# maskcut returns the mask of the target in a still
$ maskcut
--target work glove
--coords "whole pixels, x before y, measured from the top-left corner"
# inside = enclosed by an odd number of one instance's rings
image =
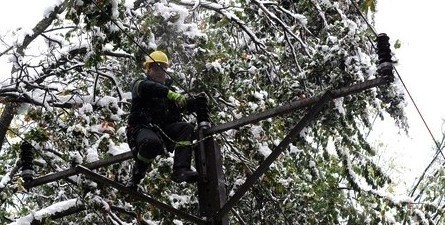
[[[169,90],[168,94],[167,95],[167,99],[174,101],[179,108],[184,108],[187,104],[187,98],[180,94]]]
[[[208,98],[206,94],[204,93],[199,93],[199,94],[190,99],[188,103],[188,108],[189,112],[197,112],[198,106],[198,104],[202,104],[204,101],[207,105],[208,103]]]

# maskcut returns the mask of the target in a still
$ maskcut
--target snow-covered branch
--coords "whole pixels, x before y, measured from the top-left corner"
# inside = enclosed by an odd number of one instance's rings
[[[328,27],[328,23],[326,19],[326,17],[323,11],[318,3],[313,0],[311,0],[309,1],[313,4],[317,11],[319,15],[323,22],[324,27]]]
[[[21,166],[21,161],[19,160],[17,160],[14,167],[12,168],[10,172],[6,173],[0,181],[0,194],[3,191],[15,175],[19,170]]]
[[[301,38],[296,35],[290,28],[287,24],[280,19],[273,13],[267,9],[263,3],[257,0],[251,0],[256,4],[257,4],[260,9],[270,18],[277,23],[283,28],[284,32],[290,35],[298,41],[303,47],[303,49],[308,56],[312,57],[313,54],[308,51],[308,49],[312,51],[310,52],[313,52],[313,49],[310,49],[309,46],[304,43]]]
[[[77,199],[70,199],[64,201],[58,202],[52,205],[35,212],[33,212],[28,215],[18,219],[14,222],[8,225],[26,225],[37,224],[45,218],[50,217],[54,219],[58,218],[85,210],[84,205]]]
[[[99,74],[98,75],[95,80],[95,85],[98,80],[99,75],[105,77],[109,79],[116,88],[117,89],[117,93],[120,99],[121,100],[122,100],[123,92],[121,89],[121,88],[118,81],[113,75],[101,72],[97,70],[88,70],[88,72],[93,73]],[[93,98],[94,100],[94,97]]]
[[[370,187],[362,181],[358,174],[355,173],[353,169],[353,165],[348,152],[341,149],[342,148],[337,148],[337,151],[343,162],[349,179],[348,180],[355,190],[357,188],[361,191],[372,195],[378,198],[383,199],[392,206],[397,206],[399,207],[405,205],[405,206],[409,205],[413,205],[414,201],[410,197],[406,196],[400,197],[392,196],[391,194],[376,190]],[[425,213],[420,210],[414,208],[413,215],[422,220],[424,224],[428,224],[427,222],[425,223]]]
[[[229,7],[212,2],[198,0],[198,2],[194,0],[182,0],[178,3],[180,4],[190,6],[197,7],[197,3],[198,3],[200,7],[215,11],[222,15],[240,27],[251,39],[259,48],[263,50],[265,49],[265,45],[247,25],[232,12],[226,9]]]
[[[33,33],[33,34],[25,36],[25,37],[22,43],[18,45],[17,50],[16,48],[17,53],[23,56],[24,52],[24,51],[32,41],[45,31],[52,23],[57,17],[58,15],[64,11],[68,2],[68,0],[63,1],[60,5],[56,6],[52,12],[48,14],[48,16],[43,19],[32,29]]]

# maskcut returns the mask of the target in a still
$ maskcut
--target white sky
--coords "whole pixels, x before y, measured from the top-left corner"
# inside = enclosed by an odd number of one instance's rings
[[[2,33],[6,30],[21,27],[31,28],[39,21],[43,18],[45,11],[60,1],[61,0],[40,0],[36,1],[24,0],[19,0],[9,1],[3,0],[0,4],[0,13],[1,11],[0,19],[0,30]]]
[[[442,124],[445,117],[445,105],[443,101],[445,82],[445,75],[443,71],[445,47],[444,38],[445,28],[442,24],[445,20],[443,10],[445,6],[445,1],[429,0],[418,1],[408,0],[380,0],[377,7],[376,30],[380,33],[387,33],[391,41],[400,40],[402,45],[400,49],[394,51],[399,62],[396,66],[399,73],[424,117],[436,140],[440,140],[442,136]],[[433,157],[434,152],[433,148],[434,144],[431,137],[411,101],[407,97],[408,105],[406,111],[410,127],[409,138],[399,137],[395,139],[392,135],[394,131],[389,129],[392,125],[385,121],[385,125],[379,124],[380,130],[373,134],[388,144],[388,155],[392,155],[406,170],[402,171],[408,186],[421,174]]]
[[[399,62],[396,67],[416,102],[436,138],[441,138],[442,119],[445,118],[445,104],[442,100],[445,76],[442,66],[444,62],[445,45],[443,36],[445,28],[442,24],[445,20],[445,15],[442,11],[445,7],[445,1],[435,0],[379,0],[376,19],[376,28],[377,32],[387,33],[393,43],[397,38],[402,44],[402,48],[394,51]],[[387,159],[392,159],[399,165],[395,168],[400,170],[400,174],[409,186],[421,173],[431,159],[433,152],[432,148],[433,144],[430,136],[410,101],[406,110],[410,127],[410,138],[397,135],[398,131],[390,120],[377,124],[370,136],[371,139],[383,142],[386,147],[385,151],[381,152]],[[43,17],[45,10],[61,0],[40,0],[36,1],[26,0],[20,0],[8,1],[4,0],[0,5],[0,36],[4,36],[6,31],[20,27],[30,29]],[[12,65],[6,63],[6,57],[1,57],[0,62],[0,74],[9,74]],[[0,42],[0,52],[7,48]]]

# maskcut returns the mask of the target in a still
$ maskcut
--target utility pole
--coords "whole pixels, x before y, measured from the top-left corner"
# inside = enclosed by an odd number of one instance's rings
[[[197,117],[198,125],[198,147],[195,152],[196,156],[195,158],[197,170],[200,176],[198,183],[199,206],[200,216],[208,219],[213,218],[226,202],[226,191],[221,152],[219,147],[212,137],[205,132],[210,128],[209,116],[207,98],[199,98],[198,101]],[[210,219],[208,223],[213,225],[229,225],[228,215],[223,215],[216,220]]]

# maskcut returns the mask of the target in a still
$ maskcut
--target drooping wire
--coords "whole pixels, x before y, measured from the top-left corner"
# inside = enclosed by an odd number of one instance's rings
[[[407,93],[422,121],[427,129],[431,137],[438,148],[439,148],[436,139],[432,133],[431,130],[426,122],[423,115],[420,110],[411,94],[401,76],[397,69],[395,67],[393,68],[397,75],[402,85]],[[378,34],[371,24],[370,24],[366,18],[360,10],[354,1],[351,1],[353,5],[356,9],[358,13],[366,23],[371,30],[376,37]],[[374,48],[376,47],[373,44]]]
[[[410,194],[410,196],[412,196],[420,183],[424,178],[426,174],[426,173],[437,159],[440,153],[445,160],[445,155],[444,155],[441,147],[436,139],[433,134],[425,119],[411,94],[406,85],[397,69],[394,66],[393,68],[397,75],[401,83],[409,97],[422,121],[433,141],[437,149],[435,155],[429,164],[428,164],[423,173],[414,186]],[[371,24],[370,24],[357,5],[353,0],[351,0],[352,5],[354,6],[357,12],[360,16],[367,24],[368,26],[376,37],[378,34]]]

